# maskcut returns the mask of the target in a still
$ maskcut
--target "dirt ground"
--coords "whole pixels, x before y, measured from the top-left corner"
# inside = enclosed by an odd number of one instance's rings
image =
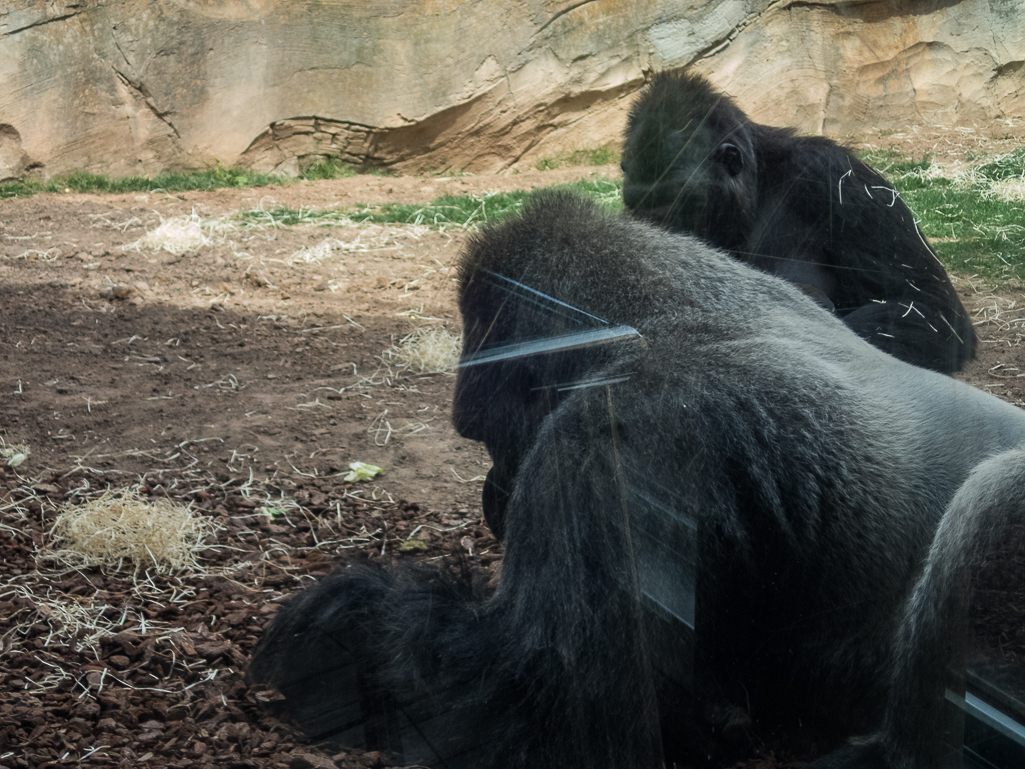
[[[617,167],[479,177],[429,178],[358,177],[269,188],[196,193],[125,195],[46,195],[0,202],[0,449],[28,455],[18,467],[0,467],[0,765],[19,768],[62,765],[123,766],[340,767],[381,765],[381,756],[356,752],[332,756],[306,745],[262,711],[241,678],[249,652],[280,598],[325,572],[342,552],[392,556],[411,539],[427,558],[462,555],[487,571],[501,555],[480,517],[480,489],[489,464],[483,448],[454,434],[449,415],[454,376],[405,368],[386,352],[417,328],[459,332],[452,268],[467,232],[401,225],[279,226],[256,215],[248,226],[231,217],[241,209],[346,208],[359,204],[427,202],[442,195],[541,187],[589,176],[618,176]],[[140,581],[125,572],[63,569],[46,559],[50,528],[62,504],[91,499],[105,487],[135,487],[142,497],[187,501],[221,526],[202,555],[203,571]],[[983,341],[979,356],[960,377],[1018,405],[1025,405],[1024,298],[1019,290],[990,291],[970,276],[956,277]],[[179,253],[147,247],[140,239],[176,217],[190,217],[208,240]],[[385,472],[366,484],[342,480],[354,460],[378,465]],[[95,615],[75,625],[68,604]],[[908,148],[892,135],[875,142]]]
[[[570,178],[611,173],[612,169],[428,180],[369,176],[252,190],[115,196],[49,195],[0,202],[0,343],[3,356],[0,368],[0,438],[31,448],[31,469],[81,466],[135,475],[192,462],[228,474],[332,476],[357,459],[386,469],[366,493],[374,497],[430,500],[434,507],[475,507],[487,459],[481,447],[458,438],[448,422],[452,374],[419,376],[391,369],[381,355],[416,328],[444,328],[459,335],[451,269],[467,233],[410,226],[276,227],[261,222],[212,234],[212,243],[180,254],[131,246],[163,222],[194,214],[203,222],[251,209],[345,208],[360,204],[428,202],[439,196],[546,185]]]

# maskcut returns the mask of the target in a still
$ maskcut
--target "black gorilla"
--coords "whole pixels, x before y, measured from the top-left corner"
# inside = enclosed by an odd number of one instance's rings
[[[892,185],[846,149],[825,138],[796,136],[793,130],[755,124],[723,94],[698,75],[663,72],[655,77],[634,103],[629,118],[623,154],[624,204],[638,215],[676,231],[693,233],[752,265],[797,284],[839,315],[852,330],[879,348],[913,364],[946,373],[954,372],[974,356],[976,339],[972,324],[944,269]]]
[[[447,767],[638,767],[659,765],[676,725],[663,707],[679,687],[696,692],[716,727],[734,731],[755,721],[801,723],[834,737],[868,732],[880,725],[888,695],[891,646],[904,603],[947,504],[979,460],[1025,442],[1025,412],[967,385],[899,361],[874,349],[790,284],[741,264],[692,239],[609,214],[571,195],[540,195],[519,220],[487,227],[471,240],[459,266],[464,345],[454,404],[456,429],[486,444],[510,493],[494,524],[507,534],[501,584],[486,597],[442,569],[352,567],[325,579],[284,607],[262,639],[249,671],[252,682],[275,684],[285,695],[285,708],[314,735],[403,753],[405,760]]]

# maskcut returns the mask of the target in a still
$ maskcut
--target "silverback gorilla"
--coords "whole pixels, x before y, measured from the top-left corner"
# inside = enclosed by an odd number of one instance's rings
[[[866,343],[791,284],[742,264],[688,236],[669,233],[566,194],[540,194],[517,221],[486,227],[471,239],[460,263],[459,286],[465,338],[454,403],[454,422],[461,435],[484,442],[511,488],[497,524],[504,526],[506,546],[499,588],[487,596],[449,571],[424,566],[386,569],[366,564],[344,567],[286,604],[264,635],[249,669],[250,681],[277,686],[287,711],[315,737],[398,752],[408,761],[447,767],[659,767],[676,725],[664,705],[676,685],[694,692],[715,729],[731,731],[764,724],[803,725],[837,737],[880,731],[871,741],[826,759],[825,767],[898,766],[916,747],[886,721],[893,640],[899,630],[933,632],[938,612],[904,610],[947,505],[980,460],[1025,443],[1025,412],[964,384],[899,361]]]
[[[793,130],[755,124],[725,96],[696,74],[667,73],[658,74],[636,100],[630,113],[623,152],[624,204],[639,216],[676,231],[693,233],[751,265],[800,285],[805,291],[836,312],[852,330],[876,346],[908,362],[945,373],[956,371],[974,355],[976,339],[972,324],[945,271],[914,221],[914,216],[888,182],[849,151],[826,138],[797,136]]]

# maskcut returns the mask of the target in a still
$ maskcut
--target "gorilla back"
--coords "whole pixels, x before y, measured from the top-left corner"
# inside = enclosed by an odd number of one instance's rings
[[[825,138],[796,136],[794,131],[755,124],[723,94],[698,75],[666,72],[656,76],[631,108],[623,155],[624,203],[640,216],[677,231],[694,233],[746,262],[799,285],[840,316],[850,328],[876,346],[908,362],[943,372],[955,371],[974,356],[976,338],[972,324],[942,265],[918,228],[914,216],[888,182],[848,150]]]
[[[261,641],[249,675],[283,689],[301,721],[344,710],[369,723],[377,712],[399,713],[418,743],[410,750],[405,736],[366,742],[406,751],[406,759],[448,766],[653,767],[661,762],[660,695],[677,683],[696,690],[722,724],[737,723],[741,706],[759,716],[823,723],[840,735],[869,730],[882,718],[891,636],[943,509],[974,464],[990,454],[1025,442],[1025,414],[991,396],[878,352],[787,282],[753,270],[693,240],[610,214],[571,195],[540,195],[517,221],[486,228],[471,240],[459,266],[464,345],[453,410],[457,430],[486,444],[509,494],[491,516],[507,533],[501,585],[493,596],[474,595],[442,571],[362,569],[338,572],[285,607]],[[325,671],[324,637],[335,646],[331,664],[360,671],[354,688],[309,696],[311,680]]]

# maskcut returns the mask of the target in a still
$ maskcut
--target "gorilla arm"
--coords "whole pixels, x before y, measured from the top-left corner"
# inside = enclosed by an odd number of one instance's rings
[[[814,762],[808,769],[924,769],[960,765],[960,734],[953,704],[948,703],[948,692],[963,692],[965,661],[970,631],[968,624],[972,579],[1013,525],[1025,526],[1025,450],[1013,449],[982,462],[957,492],[940,523],[923,572],[907,604],[895,644],[895,668],[883,725],[880,732]]]
[[[402,745],[367,745],[405,750],[405,759],[446,766],[574,769],[655,767],[661,765],[661,745],[653,676],[645,650],[639,601],[607,389],[597,386],[570,396],[542,425],[531,450],[523,457],[506,516],[508,538],[501,585],[493,597],[472,596],[442,570],[416,567],[391,572],[361,567],[335,573],[287,604],[262,639],[249,670],[251,681],[273,685],[287,693],[286,707],[307,727],[315,723],[325,735],[325,715],[349,710],[370,699],[397,701],[414,726],[401,736]],[[357,666],[362,672],[361,693],[350,688],[307,695],[296,679],[323,674],[324,635],[334,644],[329,664]],[[435,750],[433,757],[415,753],[409,746],[420,739]]]

